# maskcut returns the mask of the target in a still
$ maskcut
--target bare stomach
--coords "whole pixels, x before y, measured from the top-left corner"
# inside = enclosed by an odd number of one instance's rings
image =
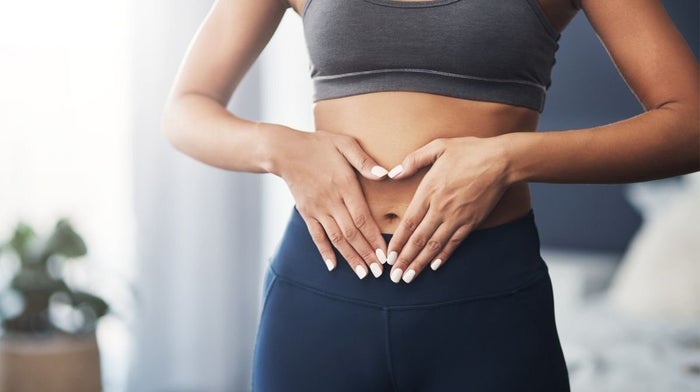
[[[472,136],[488,137],[515,131],[532,131],[536,129],[539,117],[537,112],[527,108],[489,102],[474,101],[425,93],[401,91],[387,91],[317,101],[313,108],[315,129],[344,134],[355,137],[367,153],[388,170],[401,163],[406,155],[436,138]],[[429,168],[425,168],[412,177],[401,180],[386,180],[376,181],[367,179],[357,174],[372,215],[383,233],[394,233],[422,178]],[[528,183],[518,183],[509,187],[495,207],[476,229],[485,228],[509,222],[526,214],[531,207]]]

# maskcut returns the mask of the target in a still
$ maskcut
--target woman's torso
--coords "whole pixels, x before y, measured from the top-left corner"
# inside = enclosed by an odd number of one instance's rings
[[[436,138],[469,136],[488,137],[511,132],[526,132],[536,130],[539,118],[539,111],[529,108],[501,103],[466,99],[415,91],[376,91],[374,92],[315,101],[313,109],[315,129],[341,133],[355,137],[368,154],[380,165],[388,169],[400,164],[405,156]],[[382,232],[391,234],[395,231],[421,180],[429,168],[424,168],[412,177],[401,180],[370,180],[358,175],[359,180],[372,215]],[[500,200],[478,228],[490,227],[511,221],[526,214],[531,207],[528,183],[519,183],[508,187]],[[544,12],[554,27],[561,31],[574,15],[570,0],[539,0]],[[304,7],[304,0],[289,0],[290,5],[298,14]]]
[[[445,137],[476,136],[486,137],[513,131],[529,131],[536,128],[538,115],[529,109],[508,107],[504,105],[410,92],[380,92],[317,102],[314,107],[315,128],[354,136],[368,154],[374,158],[378,164],[388,169],[400,164],[405,156],[436,138]],[[410,202],[417,187],[429,168],[424,168],[411,177],[401,180],[371,180],[358,176],[371,212],[381,231],[385,233],[393,233]],[[485,227],[509,221],[526,213],[530,207],[529,189],[527,183],[519,183],[509,188],[480,227]]]

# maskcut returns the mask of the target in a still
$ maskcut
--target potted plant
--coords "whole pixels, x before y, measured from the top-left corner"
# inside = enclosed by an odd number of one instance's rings
[[[30,226],[22,221],[18,223],[11,238],[6,243],[0,243],[0,260],[14,261],[11,266],[0,269],[12,272],[5,279],[5,285],[0,274],[0,325],[2,329],[0,340],[0,391],[101,391],[101,379],[99,353],[95,331],[98,320],[109,311],[109,306],[104,300],[97,296],[70,286],[65,279],[65,267],[87,253],[87,248],[82,238],[76,233],[66,218],[58,220],[51,234],[44,237],[39,237]]]

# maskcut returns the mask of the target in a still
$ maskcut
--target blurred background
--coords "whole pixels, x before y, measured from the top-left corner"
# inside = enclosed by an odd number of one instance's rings
[[[78,263],[67,263],[60,255],[48,259],[48,271],[56,277],[58,264],[67,284],[103,298],[111,310],[95,324],[99,361],[93,347],[83,363],[97,364],[104,391],[249,391],[252,352],[259,311],[262,275],[294,203],[284,183],[273,175],[229,172],[203,164],[175,151],[159,132],[160,114],[180,60],[213,1],[175,0],[127,1],[0,2],[0,245],[15,237],[18,221],[29,223],[39,237],[48,238],[60,217],[67,217],[88,248]],[[574,391],[700,391],[700,179],[697,174],[633,185],[590,185],[532,184],[535,216],[541,233],[543,257],[549,265],[554,285],[557,321]],[[589,127],[621,120],[642,113],[642,108],[622,80],[582,12],[563,33],[540,130],[547,131]],[[278,123],[305,130],[313,130],[308,62],[300,17],[289,9],[271,42],[247,74],[232,99],[228,109],[246,119]],[[7,330],[0,347],[0,387],[33,367],[21,360],[29,343],[35,351],[53,344],[41,339],[19,344]],[[19,313],[26,301],[12,283],[23,261],[9,252],[1,252],[0,263],[0,319]],[[667,0],[664,5],[693,50],[698,56],[700,4],[697,0]],[[62,320],[64,329],[75,331],[96,315],[76,305],[50,314]],[[62,298],[53,296],[50,304],[60,306]]]

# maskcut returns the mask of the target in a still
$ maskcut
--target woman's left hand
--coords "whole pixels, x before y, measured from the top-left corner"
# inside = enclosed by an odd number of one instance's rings
[[[429,264],[434,271],[446,261],[453,251],[490,212],[502,196],[508,185],[507,170],[508,165],[502,138],[459,137],[436,139],[408,155],[399,166],[395,167],[389,174],[392,179],[408,178],[423,167],[433,164],[421,181],[387,248],[389,253],[388,261],[393,264],[390,277],[397,284],[401,278],[408,284]]]

